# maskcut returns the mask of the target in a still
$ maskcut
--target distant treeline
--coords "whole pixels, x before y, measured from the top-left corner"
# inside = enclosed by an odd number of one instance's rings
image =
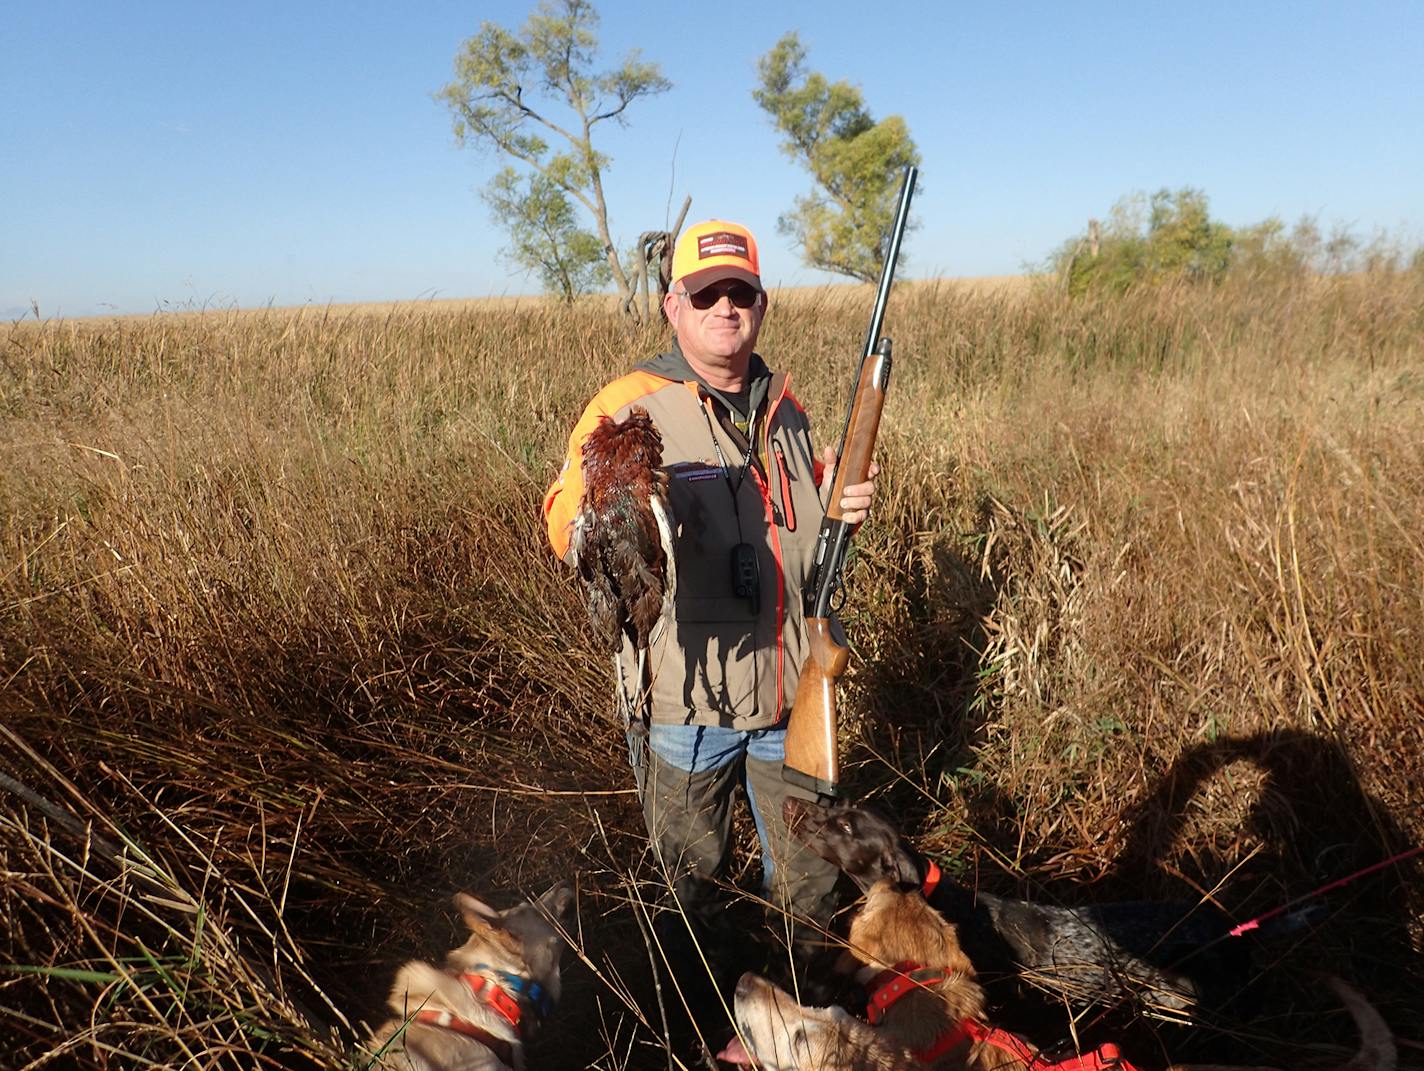
[[[1289,228],[1278,216],[1237,228],[1211,217],[1207,194],[1194,188],[1162,189],[1153,194],[1139,193],[1122,198],[1113,207],[1105,224],[1092,219],[1084,231],[1071,237],[1050,256],[1048,266],[1074,295],[1098,289],[1119,293],[1133,286],[1181,281],[1215,283],[1232,274],[1268,276],[1365,272],[1424,271],[1424,246],[1382,233],[1364,239],[1342,224],[1326,233],[1316,218],[1307,215]]]

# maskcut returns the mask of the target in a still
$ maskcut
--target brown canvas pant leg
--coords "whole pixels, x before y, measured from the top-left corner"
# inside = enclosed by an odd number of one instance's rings
[[[769,893],[772,904],[786,914],[771,920],[771,929],[784,940],[789,935],[797,958],[806,958],[825,941],[822,930],[827,926],[838,904],[837,886],[839,869],[823,859],[789,833],[783,815],[783,802],[790,796],[814,800],[814,793],[789,783],[782,777],[780,761],[766,761],[747,756],[747,784],[771,853],[772,869]]]
[[[641,768],[635,766],[646,827],[654,856],[678,903],[700,936],[712,936],[718,930],[717,920],[727,896],[716,884],[727,876],[732,844],[732,809],[742,764],[737,761],[717,769],[689,773],[666,762],[645,744],[641,756]]]

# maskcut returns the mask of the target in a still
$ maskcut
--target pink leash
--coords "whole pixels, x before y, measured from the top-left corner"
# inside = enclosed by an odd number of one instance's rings
[[[1236,937],[1258,928],[1264,922],[1284,912],[1296,904],[1347,884],[1361,877],[1423,852],[1424,845],[1420,845],[1334,881],[1293,899],[1282,905],[1235,927],[1228,932],[1230,936]]]

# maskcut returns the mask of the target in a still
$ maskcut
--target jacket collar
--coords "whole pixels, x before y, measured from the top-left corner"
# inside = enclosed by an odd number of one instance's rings
[[[639,364],[635,367],[671,381],[696,383],[703,393],[716,399],[730,412],[736,411],[728,402],[725,394],[712,386],[692,369],[674,336],[670,350]],[[754,352],[749,361],[747,380],[749,391],[748,399],[751,410],[764,412],[771,389],[773,375],[761,356]]]

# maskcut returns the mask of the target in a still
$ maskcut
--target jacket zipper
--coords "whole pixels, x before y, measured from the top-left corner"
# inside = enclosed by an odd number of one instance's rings
[[[759,479],[758,483],[764,498],[766,516],[776,568],[777,613],[775,634],[776,640],[776,696],[778,717],[785,706],[784,685],[784,666],[785,592],[784,565],[779,530],[774,518],[770,490],[766,482]],[[785,393],[785,384],[789,382],[789,377],[784,381],[782,392],[774,399],[770,400],[764,424],[766,449],[763,456],[770,456],[772,452],[771,428],[777,411]],[[784,462],[778,445],[776,451],[779,465]]]

